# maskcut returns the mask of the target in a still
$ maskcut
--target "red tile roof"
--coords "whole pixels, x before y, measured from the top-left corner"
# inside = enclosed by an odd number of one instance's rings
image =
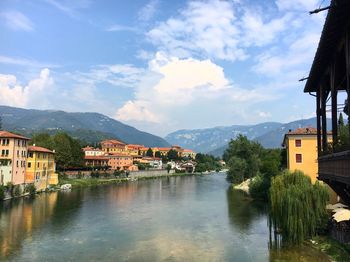
[[[28,151],[39,152],[50,153],[54,154],[54,152],[46,148],[37,146],[29,146],[28,149]]]
[[[108,143],[112,144],[125,145],[125,143],[121,142],[122,141],[111,139],[113,140],[107,140],[101,141],[101,144]]]
[[[0,137],[3,138],[15,138],[20,139],[29,140],[31,139],[20,135],[14,134],[7,131],[0,131]]]
[[[85,156],[84,159],[87,160],[103,160],[108,161],[109,159],[108,157],[104,156]]]

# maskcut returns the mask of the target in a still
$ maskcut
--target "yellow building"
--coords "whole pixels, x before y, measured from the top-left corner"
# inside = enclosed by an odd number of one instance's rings
[[[127,152],[127,149],[126,144],[120,141],[112,139],[113,140],[107,140],[101,141],[101,146],[103,151],[108,154],[110,153],[114,154],[115,153],[122,153],[122,154]]]
[[[317,141],[317,129],[310,127],[306,128],[300,128],[293,131],[291,130],[284,136],[283,145],[286,149],[287,153],[287,168],[292,171],[299,170],[303,172],[310,177],[313,184],[317,179],[318,169],[318,165],[317,158],[318,160]],[[331,141],[330,133],[329,135],[329,141]]]
[[[28,147],[28,152],[26,172],[26,184],[34,183],[37,191],[41,191],[46,189],[50,185],[54,185],[58,184],[58,178],[55,172],[55,167],[54,152],[46,148],[40,147],[34,145]]]

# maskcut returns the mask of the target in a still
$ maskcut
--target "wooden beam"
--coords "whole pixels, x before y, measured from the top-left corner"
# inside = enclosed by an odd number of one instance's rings
[[[330,77],[331,97],[331,106],[332,126],[332,138],[333,152],[338,142],[338,137],[337,133],[338,129],[337,116],[337,92],[335,80],[336,70],[337,70],[336,66],[336,62],[335,61],[331,64],[330,73]]]
[[[325,89],[325,83],[322,83],[320,87],[321,95],[321,104],[320,111],[321,109],[321,113],[322,131],[321,129],[322,135],[322,151],[325,152],[326,152],[328,147],[327,142],[327,124],[326,113],[326,109],[327,93]]]
[[[321,112],[320,108],[321,94],[321,87],[318,88],[316,95],[316,107],[317,125],[317,141],[318,155],[319,157],[322,150],[321,139]]]
[[[347,111],[348,118],[348,122],[349,132],[350,134],[350,26],[348,26],[345,37],[345,49],[346,75],[346,86],[347,96],[348,112]],[[350,140],[350,135],[349,138]]]

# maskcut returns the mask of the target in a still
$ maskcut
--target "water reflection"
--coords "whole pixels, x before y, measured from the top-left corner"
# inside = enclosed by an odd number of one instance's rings
[[[30,238],[35,230],[43,226],[43,224],[47,222],[53,214],[58,195],[55,191],[54,193],[38,195],[36,198],[24,198],[2,202],[0,208],[1,209],[0,214],[0,258],[7,257],[9,254],[14,253],[22,247],[23,239]]]
[[[241,231],[248,231],[251,229],[251,225],[258,221],[263,217],[266,217],[267,213],[267,207],[266,203],[255,201],[248,197],[246,193],[242,191],[233,189],[230,185],[226,192],[228,209],[229,220],[231,225],[235,227],[236,230]]]

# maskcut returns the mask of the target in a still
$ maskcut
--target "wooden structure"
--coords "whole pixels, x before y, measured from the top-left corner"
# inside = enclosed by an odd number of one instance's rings
[[[338,195],[346,202],[350,205],[350,148],[342,148],[341,152],[336,152],[338,148],[339,135],[338,132],[338,93],[343,92],[346,94],[349,102],[350,86],[350,0],[332,0],[330,6],[320,40],[319,44],[304,91],[316,97],[317,129],[317,138],[319,171],[318,178],[326,183],[333,188]],[[333,143],[329,145],[327,139],[327,122],[326,109],[328,100],[331,104],[332,132],[332,139]],[[350,106],[348,106],[346,114],[350,117]],[[340,104],[345,101],[339,101]],[[350,146],[350,141],[347,142]]]

